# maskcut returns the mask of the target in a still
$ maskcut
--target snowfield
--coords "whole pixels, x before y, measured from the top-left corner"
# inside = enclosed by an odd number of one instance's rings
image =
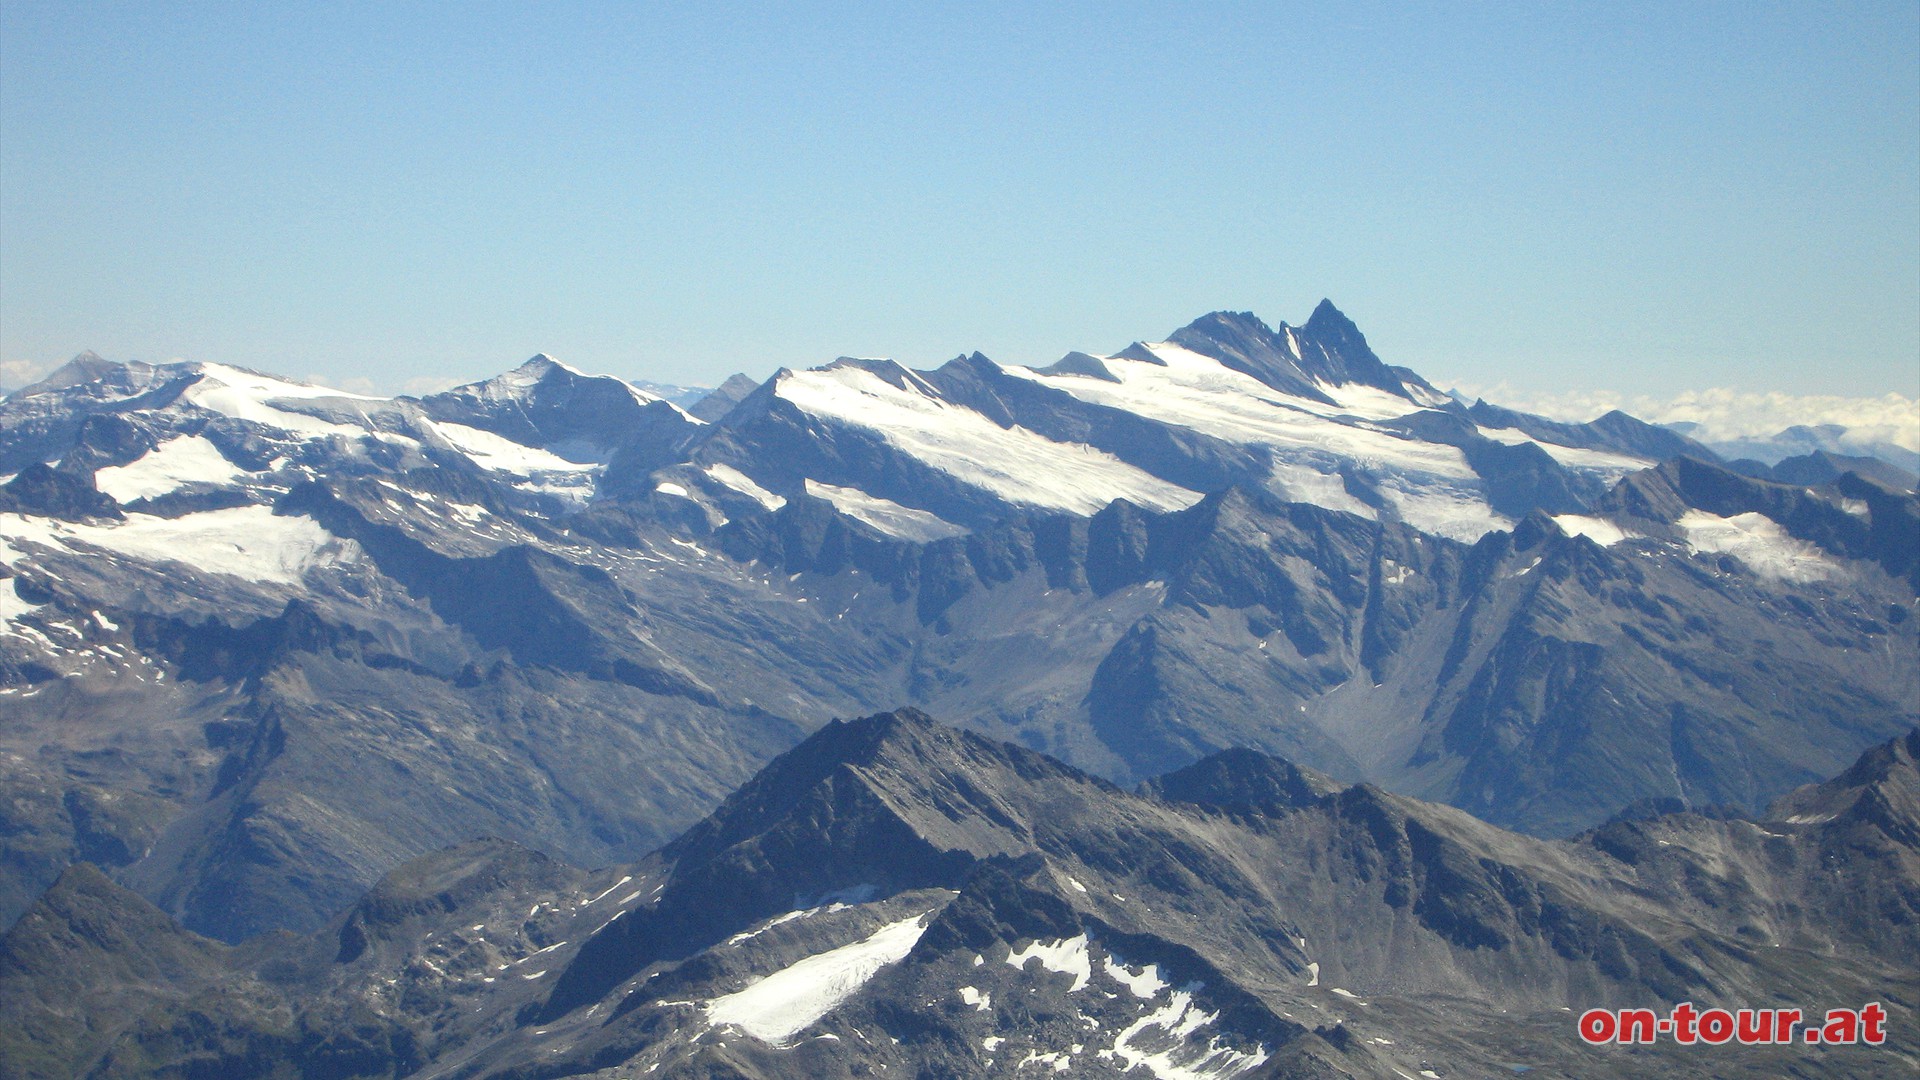
[[[1727,518],[1696,509],[1687,511],[1676,523],[1685,531],[1689,545],[1701,552],[1733,555],[1759,574],[1779,580],[1805,582],[1828,579],[1837,571],[1835,564],[1812,544],[1790,536],[1779,524],[1759,513],[1750,512]]]
[[[1552,519],[1563,532],[1570,536],[1584,536],[1603,547],[1609,547],[1633,536],[1611,521],[1591,515],[1555,515]]]
[[[197,365],[203,377],[182,393],[182,399],[207,410],[265,426],[309,437],[343,436],[356,437],[367,433],[367,428],[334,423],[295,411],[274,407],[272,401],[326,398],[364,401],[372,405],[384,404],[385,400],[263,375],[218,364]]]
[[[194,435],[166,440],[138,459],[125,465],[101,468],[94,474],[97,488],[123,503],[167,494],[191,483],[230,485],[247,473],[226,459],[212,443],[202,436]]]
[[[571,461],[547,450],[526,446],[490,432],[457,423],[447,422],[422,421],[427,428],[440,436],[483,468],[524,477],[543,472],[580,472],[593,470],[597,465]]]
[[[48,518],[0,513],[0,538],[30,542],[83,553],[90,547],[153,563],[179,562],[205,573],[285,586],[297,586],[310,569],[357,558],[357,545],[338,539],[308,517],[275,515],[270,507],[255,505],[195,513],[172,519],[132,513],[123,521],[112,525],[71,523]],[[17,545],[8,545],[7,550],[17,552]]]
[[[1170,483],[1085,444],[1055,442],[1022,427],[1002,428],[980,413],[939,400],[924,383],[909,375],[904,389],[857,365],[842,365],[783,376],[777,388],[779,396],[812,415],[874,432],[904,453],[967,484],[989,492],[1011,503],[1091,515],[1119,497],[1156,510],[1183,509],[1200,500],[1201,494]]]
[[[840,511],[889,535],[914,541],[931,541],[965,534],[968,530],[926,511],[904,506],[854,488],[830,485],[809,479],[805,483],[808,494],[829,501]]]
[[[1405,438],[1374,423],[1419,411],[1423,406],[1376,388],[1356,385],[1322,386],[1335,405],[1286,394],[1213,359],[1169,343],[1146,346],[1162,365],[1125,357],[1098,358],[1119,382],[1017,367],[1002,368],[1008,375],[1038,383],[1089,403],[1120,410],[1236,444],[1262,447],[1273,455],[1272,486],[1281,497],[1373,518],[1378,513],[1348,492],[1341,471],[1355,468],[1373,479],[1400,518],[1425,531],[1468,541],[1512,523],[1488,508],[1482,483],[1457,447]]]
[[[733,1025],[764,1041],[780,1044],[826,1015],[854,993],[884,967],[904,959],[923,934],[928,912],[886,925],[864,940],[807,958],[759,980],[740,991],[710,1001],[706,1008],[709,1022],[715,1026]]]
[[[770,511],[777,511],[786,504],[787,499],[769,491],[737,469],[721,463],[707,465],[704,472],[715,481],[755,500],[764,508]]]

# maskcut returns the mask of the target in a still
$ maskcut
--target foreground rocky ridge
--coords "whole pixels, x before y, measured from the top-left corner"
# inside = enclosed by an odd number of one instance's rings
[[[1320,1076],[1469,1075],[1524,1067],[1583,1075],[1906,1075],[1920,1059],[1920,777],[1920,730],[1872,750],[1838,779],[1799,790],[1758,819],[1676,813],[1617,821],[1564,842],[1507,833],[1448,808],[1336,782],[1254,751],[1224,752],[1130,793],[1037,753],[944,727],[911,710],[829,725],[766,768],[695,827],[642,862],[587,874],[500,840],[471,843],[408,863],[316,935],[269,935],[232,948],[190,934],[88,866],[73,868],[0,942],[3,1055],[13,1075],[691,1076],[1018,1075],[1036,1065],[1088,1076]],[[1586,1047],[1575,1035],[1573,1013],[1594,1006],[1664,1008],[1684,999],[1707,1005],[1816,1008],[1881,1000],[1892,1018],[1884,1048]]]
[[[579,865],[608,865],[664,844],[820,722],[909,703],[1128,786],[1230,747],[1250,747],[1543,836],[1579,832],[1644,799],[1747,808],[1838,770],[1920,718],[1920,623],[1913,620],[1920,528],[1914,495],[1850,471],[1812,486],[1745,477],[1685,440],[1619,415],[1576,426],[1454,400],[1374,356],[1353,324],[1326,304],[1301,328],[1218,312],[1158,342],[1028,370],[967,356],[928,373],[863,359],[741,383],[689,409],[541,357],[501,377],[424,399],[366,399],[217,365],[120,365],[87,358],[1,405],[0,575],[0,921],[18,915],[74,861],[91,861],[192,929],[223,941],[324,926],[397,864],[480,835],[498,836]]]

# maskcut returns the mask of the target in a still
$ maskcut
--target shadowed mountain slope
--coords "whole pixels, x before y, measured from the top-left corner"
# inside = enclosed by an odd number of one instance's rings
[[[640,863],[585,875],[501,841],[467,845],[404,866],[319,935],[263,937],[236,951],[176,930],[152,907],[85,868],[72,871],[0,943],[0,979],[16,1033],[3,1052],[21,1075],[125,1075],[129,1067],[366,1076],[845,1076],[880,1070],[933,1075],[1018,1075],[1024,1062],[1091,1076],[1383,1076],[1527,1069],[1588,1075],[1902,1075],[1915,1062],[1920,959],[1913,898],[1920,895],[1918,730],[1873,750],[1835,780],[1797,791],[1761,820],[1677,813],[1620,821],[1563,842],[1506,833],[1451,809],[1330,781],[1261,754],[1229,750],[1131,793],[1020,747],[992,742],[905,710],[827,726],[772,763],[694,828]],[[1885,1047],[1586,1047],[1563,1008],[1665,1006],[1685,999],[1704,1007],[1887,1003],[1891,1037]],[[83,1002],[56,1019],[49,1001]]]

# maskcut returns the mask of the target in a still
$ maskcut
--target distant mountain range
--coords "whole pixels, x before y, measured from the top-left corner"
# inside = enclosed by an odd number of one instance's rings
[[[1878,461],[1898,471],[1890,476],[1893,482],[1903,482],[1911,489],[1914,475],[1920,472],[1920,452],[1891,442],[1861,437],[1843,424],[1793,425],[1769,437],[1705,442],[1719,455],[1735,462],[1755,462],[1768,466],[1779,466],[1793,459],[1827,458],[1855,462]],[[1685,436],[1694,437],[1701,431],[1699,424],[1680,422],[1663,425]]]
[[[1024,1025],[1094,1021],[1117,1072],[1129,1001],[1218,1034],[1217,1064],[1327,1060],[1359,1076],[1407,1066],[1377,1043],[1354,1050],[1308,1004],[1274,992],[1315,962],[1382,996],[1407,965],[1408,1025],[1438,1033],[1436,994],[1461,993],[1492,1013],[1538,1000],[1764,986],[1786,977],[1756,943],[1795,933],[1845,959],[1887,947],[1889,900],[1851,896],[1847,925],[1808,930],[1800,877],[1761,910],[1728,893],[1707,906],[1754,925],[1686,914],[1704,952],[1670,953],[1685,898],[1598,885],[1618,868],[1592,849],[1622,812],[1683,811],[1703,869],[1778,797],[1836,774],[1920,724],[1920,503],[1906,474],[1829,452],[1747,463],[1620,412],[1577,425],[1451,397],[1375,355],[1354,323],[1325,302],[1299,327],[1219,311],[1155,341],[1024,369],[970,354],[928,372],[856,357],[678,400],[540,356],[499,377],[425,397],[362,397],[218,364],[119,364],[84,355],[0,406],[0,923],[29,911],[154,943],[85,993],[103,1010],[160,1009],[144,1034],[34,1036],[17,1053],[117,1053],[99,1075],[180,1053],[344,1054],[308,1075],[388,1075],[484,1046],[536,1076],[534,1029],[627,1017],[598,1040],[573,1027],[555,1061],[609,1069],[686,1018],[606,997],[653,963],[701,1002],[824,949],[842,976],[951,939],[934,933],[978,880],[1051,914],[1039,957],[1153,991],[1034,998]],[[434,953],[379,943],[399,923],[447,941],[466,895],[529,904],[615,883],[571,866],[630,866],[664,890],[642,938],[587,947],[573,925],[521,915],[506,954],[571,940],[544,982],[516,969],[447,997],[404,998]],[[845,759],[868,787],[809,810],[791,853],[737,851],[737,806],[757,798],[797,754],[834,756],[852,730],[998,764],[879,783],[892,758]],[[1433,887],[1359,930],[1333,925],[1364,856],[1299,837],[1233,838],[1168,805],[1220,803],[1231,790],[1361,822],[1386,861]],[[1046,908],[1031,857],[1073,849],[1075,880],[1128,895],[1134,872],[1159,874],[1154,911],[1195,889],[1186,931],[1083,906]],[[898,868],[870,853],[812,882],[781,876],[841,820],[903,844]],[[67,978],[63,947],[22,922],[8,942],[17,971]],[[754,937],[777,949],[734,968],[711,948],[787,911],[817,909]],[[935,1037],[874,1000],[843,1015],[912,1047]],[[1089,819],[1031,793],[1001,796],[1006,770],[1087,794]],[[1199,1066],[1147,1025],[1134,1047],[1160,1076]],[[1878,975],[1834,961],[1791,985],[1863,992]],[[700,1068],[779,1071],[771,1034]],[[906,719],[829,726],[910,705],[992,742]],[[856,1060],[938,1070],[964,1060],[918,1049]],[[1203,889],[1182,845],[1205,833],[1213,871]],[[1121,845],[1115,820],[1150,831],[1159,855]],[[182,1003],[224,1035],[181,1033]],[[997,1002],[1026,991],[949,979]],[[1220,923],[1233,896],[1261,925]],[[377,970],[397,998],[352,981]],[[1393,839],[1404,814],[1434,823]],[[1323,841],[1360,825],[1313,824]]]

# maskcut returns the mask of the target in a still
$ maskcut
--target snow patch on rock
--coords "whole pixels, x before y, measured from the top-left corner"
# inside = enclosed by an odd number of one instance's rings
[[[769,511],[778,510],[785,505],[786,499],[767,490],[736,468],[722,463],[716,463],[707,466],[704,470],[709,477],[727,487],[753,498]]]
[[[1110,955],[1103,959],[1103,969],[1109,977],[1127,987],[1134,996],[1143,1000],[1152,1000],[1171,985],[1162,977],[1158,964],[1147,964],[1137,972],[1116,957]]]
[[[1609,520],[1592,516],[1567,514],[1552,517],[1553,522],[1568,536],[1584,536],[1603,547],[1608,547],[1634,536]]]
[[[1685,532],[1689,545],[1697,551],[1733,555],[1760,575],[1780,580],[1803,582],[1826,579],[1832,576],[1836,568],[1813,544],[1790,536],[1777,522],[1755,511],[1723,518],[1702,510],[1689,510],[1676,522]]]
[[[1086,987],[1093,976],[1088,935],[1082,934],[1071,938],[1049,942],[1033,941],[1023,950],[1010,953],[1006,961],[1008,965],[1017,968],[1024,968],[1027,961],[1037,959],[1045,970],[1072,975],[1075,979],[1068,993],[1076,992]]]
[[[526,446],[491,432],[452,422],[422,421],[425,425],[483,468],[523,476],[541,472],[584,472],[593,470],[596,465],[573,462],[547,450]]]
[[[1117,1061],[1123,1073],[1142,1067],[1161,1080],[1223,1080],[1255,1070],[1270,1057],[1265,1047],[1247,1053],[1222,1044],[1216,1035],[1201,1044],[1197,1038],[1198,1030],[1216,1022],[1219,1014],[1204,1010],[1193,1002],[1193,986],[1171,993],[1168,1004],[1140,1018],[1117,1035],[1111,1049],[1098,1052],[1102,1060]]]
[[[168,439],[131,463],[98,469],[94,475],[97,489],[124,503],[167,494],[191,483],[227,485],[244,476],[244,471],[226,459],[210,441],[199,434]]]
[[[854,488],[834,486],[809,479],[805,483],[808,494],[828,501],[838,510],[888,535],[919,542],[936,540],[966,534],[965,528],[947,521],[930,512],[905,506]]]
[[[706,1007],[709,1024],[737,1026],[759,1040],[779,1044],[817,1021],[854,994],[881,969],[906,957],[924,932],[927,912],[886,925],[861,941],[809,957],[756,981],[738,992],[713,999]]]

